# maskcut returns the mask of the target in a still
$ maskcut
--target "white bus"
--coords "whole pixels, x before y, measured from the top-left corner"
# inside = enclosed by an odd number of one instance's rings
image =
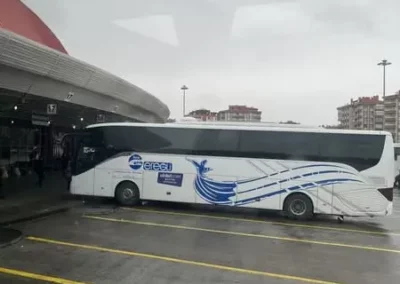
[[[77,138],[79,142],[73,163],[70,189],[73,194],[110,197],[114,197],[123,205],[136,205],[142,200],[150,200],[249,207],[284,211],[292,219],[307,219],[316,214],[327,214],[341,216],[384,216],[392,213],[394,174],[394,147],[390,133],[374,131],[350,131],[319,128],[314,129],[241,125],[225,125],[197,123],[179,124],[106,123],[88,126]]]

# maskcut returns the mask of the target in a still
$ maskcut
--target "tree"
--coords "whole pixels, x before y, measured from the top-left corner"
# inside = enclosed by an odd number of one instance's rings
[[[300,123],[292,121],[293,120],[289,120],[285,122],[280,122],[280,124],[300,124]]]

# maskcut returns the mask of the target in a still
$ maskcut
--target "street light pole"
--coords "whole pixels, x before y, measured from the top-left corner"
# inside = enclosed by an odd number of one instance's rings
[[[382,61],[378,63],[379,66],[383,66],[383,97],[385,97],[386,87],[386,66],[391,65],[392,63],[385,59],[382,60]]]
[[[187,116],[185,115],[186,111],[185,112],[186,102],[185,103],[186,90],[190,89],[185,85],[184,84],[181,88],[181,89],[183,92],[183,117]]]

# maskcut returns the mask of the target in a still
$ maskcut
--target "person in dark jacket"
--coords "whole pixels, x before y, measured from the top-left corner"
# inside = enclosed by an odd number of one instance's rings
[[[32,162],[33,171],[34,170],[38,177],[38,183],[39,187],[42,187],[43,183],[44,175],[44,166],[43,157],[40,149],[39,146],[35,146],[32,151],[30,155],[30,158]]]
[[[68,191],[70,187],[71,177],[71,159],[72,155],[71,150],[71,146],[69,142],[66,142],[63,148],[62,161],[62,168],[63,174],[67,182],[67,189]]]
[[[395,188],[399,189],[400,183],[400,172],[395,178],[394,188]]]
[[[1,170],[0,173],[0,199],[4,199],[5,197],[3,189],[3,178]]]
[[[0,170],[0,199],[5,199],[5,195],[3,187],[3,179],[5,179],[7,175],[6,168],[1,167]]]

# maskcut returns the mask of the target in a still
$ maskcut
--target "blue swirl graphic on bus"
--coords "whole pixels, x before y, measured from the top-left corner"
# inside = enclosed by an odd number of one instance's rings
[[[195,180],[195,188],[198,195],[205,200],[211,203],[224,204],[228,204],[233,202],[229,199],[235,195],[236,182],[218,182],[206,177],[205,174],[213,169],[206,167],[207,160],[204,160],[199,163],[193,160],[190,160],[197,169],[197,174]]]
[[[203,160],[199,162],[187,158],[195,167],[197,172],[194,182],[194,186],[197,194],[204,200],[212,204],[233,205],[243,205],[260,201],[263,199],[279,194],[286,193],[297,190],[307,190],[322,186],[346,183],[366,183],[357,177],[357,173],[352,172],[348,169],[336,165],[328,164],[315,164],[302,166],[270,174],[257,178],[232,181],[217,181],[207,176],[208,172],[212,171],[212,168],[206,166],[208,160]],[[318,179],[314,181],[310,181],[300,180],[301,177],[306,178],[322,176],[330,173],[334,173],[336,178],[324,179]],[[290,170],[290,177],[279,177],[286,173],[286,176]],[[238,190],[244,185],[245,190]],[[332,168],[327,171],[326,168]],[[265,183],[261,181],[265,179]]]

